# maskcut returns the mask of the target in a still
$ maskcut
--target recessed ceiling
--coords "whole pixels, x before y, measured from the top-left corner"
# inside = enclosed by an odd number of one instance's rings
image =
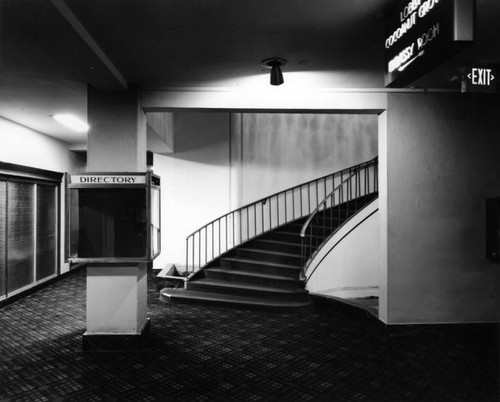
[[[399,1],[392,0],[147,0],[0,0],[0,116],[70,143],[84,142],[85,136],[72,134],[51,119],[54,113],[69,112],[86,119],[87,85],[106,91],[125,90],[121,77],[129,84],[140,88],[199,87],[239,87],[251,84],[247,77],[260,77],[268,81],[268,72],[261,67],[261,60],[270,57],[280,57],[288,60],[283,74],[295,72],[321,72],[321,78],[311,80],[309,84],[324,87],[383,88],[384,55],[383,50],[385,16]],[[477,42],[463,54],[415,84],[422,86],[452,87],[458,84],[445,79],[448,70],[468,61],[500,62],[499,33],[500,1],[477,0]]]

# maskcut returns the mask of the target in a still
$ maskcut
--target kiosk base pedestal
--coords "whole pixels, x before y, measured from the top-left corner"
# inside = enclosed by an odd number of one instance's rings
[[[144,346],[149,332],[149,320],[147,316],[147,263],[129,264],[87,264],[87,330],[83,337],[83,350],[97,349],[104,350],[135,349]]]

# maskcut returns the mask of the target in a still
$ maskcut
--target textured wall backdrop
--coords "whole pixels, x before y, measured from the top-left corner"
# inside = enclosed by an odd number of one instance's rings
[[[292,186],[368,160],[376,156],[378,152],[377,123],[377,115],[339,114],[244,114],[242,120],[242,129],[240,134],[242,137],[240,182],[239,191],[240,205]]]

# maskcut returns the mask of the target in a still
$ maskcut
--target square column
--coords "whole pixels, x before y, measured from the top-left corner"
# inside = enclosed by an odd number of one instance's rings
[[[87,172],[146,172],[147,130],[147,120],[139,102],[139,95],[135,90],[123,93],[99,93],[89,89],[88,98],[88,120],[90,127],[87,146]]]
[[[144,346],[149,332],[149,321],[147,317],[147,263],[127,262],[117,263],[92,263],[87,265],[87,330],[83,337],[83,350],[107,350],[136,349]],[[137,91],[121,93],[99,93],[89,89],[88,104],[88,119],[90,127],[88,142],[87,173],[106,172],[146,172],[146,162],[147,124],[145,115],[140,106]]]

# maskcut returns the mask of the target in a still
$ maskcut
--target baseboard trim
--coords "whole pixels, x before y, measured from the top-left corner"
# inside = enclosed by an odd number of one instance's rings
[[[82,349],[85,351],[110,351],[133,350],[144,349],[148,344],[150,332],[150,319],[148,318],[142,330],[139,334],[90,334],[84,333],[82,339]]]
[[[380,340],[384,340],[394,336],[399,336],[413,333],[415,331],[427,330],[432,331],[438,331],[441,333],[447,333],[451,338],[457,333],[469,332],[486,339],[497,339],[500,343],[500,323],[486,323],[478,322],[472,323],[468,322],[460,323],[412,323],[398,324],[392,323],[388,324],[382,321],[377,317],[362,307],[345,300],[335,297],[316,294],[310,294],[317,308],[334,312],[340,312],[362,322],[362,329],[372,336],[376,337]]]

